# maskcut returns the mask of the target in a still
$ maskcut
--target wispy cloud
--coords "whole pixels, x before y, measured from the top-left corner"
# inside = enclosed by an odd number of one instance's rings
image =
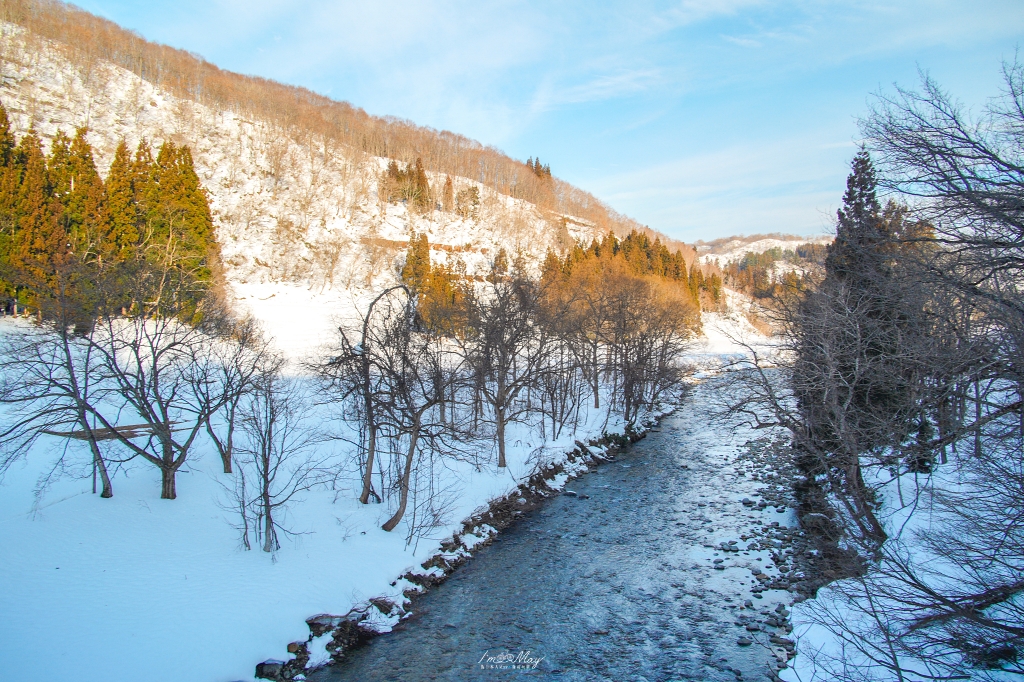
[[[679,238],[693,239],[712,234],[718,235],[775,231],[803,234],[818,234],[830,229],[832,215],[841,195],[852,145],[841,147],[822,141],[831,135],[827,130],[810,134],[733,146],[709,152],[680,157],[670,161],[590,180],[599,194],[618,208]]]
[[[682,0],[664,14],[673,26],[686,26],[719,16],[731,16],[744,9],[763,4],[763,0]]]
[[[726,35],[722,35],[721,38],[727,42],[743,47],[752,48],[757,48],[762,47],[763,43],[761,41],[750,38]]]

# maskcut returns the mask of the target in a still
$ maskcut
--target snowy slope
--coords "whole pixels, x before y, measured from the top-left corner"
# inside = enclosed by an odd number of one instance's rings
[[[18,137],[34,126],[46,146],[59,128],[70,134],[86,125],[100,172],[105,175],[119,141],[124,138],[132,149],[145,137],[155,149],[166,139],[191,146],[198,174],[209,195],[230,289],[259,317],[264,317],[260,301],[301,287],[306,293],[290,300],[316,299],[318,306],[331,307],[392,281],[412,231],[429,235],[434,260],[462,259],[470,275],[484,272],[500,247],[511,253],[522,252],[535,266],[550,247],[557,247],[562,216],[543,215],[536,206],[497,193],[468,178],[453,177],[455,192],[474,185],[480,190],[481,203],[476,217],[464,218],[437,210],[421,216],[409,211],[405,205],[377,201],[377,178],[388,162],[315,136],[298,134],[230,111],[219,111],[170,95],[126,70],[105,62],[81,65],[68,60],[59,46],[39,39],[13,24],[0,24],[0,97]],[[588,240],[595,235],[586,220],[573,218],[565,225],[571,238]],[[299,333],[311,339],[319,335],[318,321]],[[293,285],[272,291],[256,287],[268,283]],[[445,179],[428,172],[429,181],[437,188]],[[265,319],[278,319],[272,305]]]
[[[115,496],[107,501],[90,492],[87,451],[76,442],[46,437],[3,478],[0,494],[0,578],[0,664],[4,678],[91,681],[225,681],[251,678],[257,662],[284,657],[287,643],[308,637],[307,618],[320,613],[343,614],[371,597],[402,594],[391,582],[438,551],[439,543],[490,500],[509,493],[542,463],[561,460],[577,438],[599,437],[604,429],[621,430],[622,424],[595,410],[579,432],[546,444],[529,425],[510,427],[507,470],[450,459],[436,485],[447,494],[451,506],[440,526],[409,544],[405,525],[390,534],[379,528],[392,512],[387,505],[360,505],[357,500],[359,483],[349,443],[338,440],[326,445],[338,476],[333,486],[311,490],[289,509],[285,525],[297,535],[286,539],[276,556],[242,549],[227,487],[232,477],[221,473],[219,457],[208,442],[201,442],[178,477],[178,500],[159,500],[159,477],[154,467],[136,460],[121,466],[113,477]],[[329,408],[320,407],[314,418],[331,427],[334,436],[351,439],[356,436]],[[11,333],[24,321],[0,320],[0,335]],[[477,442],[481,458],[491,462],[491,440]]]
[[[708,264],[715,264],[722,266],[732,261],[740,260],[748,253],[763,253],[774,248],[780,248],[784,251],[793,250],[798,246],[809,243],[820,244],[830,243],[834,238],[831,234],[813,237],[794,237],[783,239],[769,238],[752,241],[737,238],[718,245],[714,250],[707,252],[702,252],[702,247],[698,247],[701,262]]]

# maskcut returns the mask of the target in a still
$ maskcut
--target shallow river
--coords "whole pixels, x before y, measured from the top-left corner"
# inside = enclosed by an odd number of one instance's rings
[[[555,496],[498,537],[444,583],[414,601],[413,614],[393,632],[350,654],[348,662],[310,677],[318,682],[390,680],[498,680],[524,677],[546,680],[767,680],[770,663],[786,656],[768,638],[786,634],[775,627],[778,607],[791,601],[789,592],[778,589],[760,591],[764,576],[779,577],[771,553],[786,572],[785,551],[771,536],[793,523],[790,511],[761,510],[741,503],[764,485],[748,475],[764,476],[746,444],[758,435],[744,427],[711,422],[710,413],[718,382],[713,380],[696,387],[682,407],[626,453],[566,486],[578,496]],[[773,550],[746,549],[752,536],[773,544]],[[741,551],[723,551],[717,548],[731,540]],[[741,637],[754,644],[740,646]]]

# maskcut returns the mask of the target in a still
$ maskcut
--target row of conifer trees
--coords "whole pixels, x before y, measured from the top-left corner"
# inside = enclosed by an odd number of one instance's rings
[[[190,149],[165,140],[155,155],[149,141],[141,140],[133,154],[123,139],[117,147],[105,181],[99,173],[86,128],[79,128],[72,137],[58,130],[45,154],[41,137],[33,128],[16,140],[5,109],[0,104],[0,303],[6,312],[29,311],[45,316],[48,303],[59,297],[76,297],[82,312],[97,305],[101,288],[103,303],[126,309],[158,305],[194,308],[212,279],[216,261],[216,244],[208,200],[196,174]],[[147,281],[161,291],[142,294],[139,285]]]
[[[695,260],[688,269],[682,251],[670,251],[659,239],[652,240],[645,234],[634,231],[621,239],[611,234],[588,245],[576,244],[562,257],[549,251],[542,266],[542,282],[548,291],[569,287],[578,288],[584,286],[580,277],[582,272],[605,272],[610,268],[622,271],[632,277],[651,278],[669,287],[684,306],[697,311],[718,309],[723,302],[723,284],[720,276],[714,272],[705,275]],[[401,274],[402,281],[418,295],[420,320],[437,331],[457,333],[453,325],[459,317],[459,311],[468,299],[469,279],[462,263],[432,263],[430,256],[430,246],[426,235],[413,235]],[[508,255],[501,249],[491,267],[494,273],[503,274],[509,269]],[[589,284],[601,290],[608,283],[599,278]]]

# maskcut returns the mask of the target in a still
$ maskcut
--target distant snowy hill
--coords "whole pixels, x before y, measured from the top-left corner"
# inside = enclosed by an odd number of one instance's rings
[[[794,250],[799,246],[806,244],[830,244],[834,237],[830,235],[806,236],[772,234],[774,235],[756,235],[749,237],[729,237],[707,242],[697,242],[696,248],[702,263],[724,266],[729,262],[742,259],[747,253],[763,253],[775,248],[785,250]]]

